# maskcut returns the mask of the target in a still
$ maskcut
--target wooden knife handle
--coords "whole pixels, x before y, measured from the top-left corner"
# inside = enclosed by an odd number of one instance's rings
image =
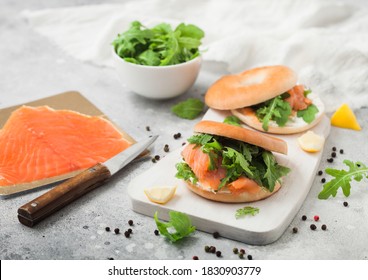
[[[18,210],[18,218],[21,223],[27,226],[32,227],[42,220],[73,201],[86,193],[103,184],[106,180],[110,178],[111,174],[107,167],[100,163],[65,181],[44,194],[29,202],[22,206]]]

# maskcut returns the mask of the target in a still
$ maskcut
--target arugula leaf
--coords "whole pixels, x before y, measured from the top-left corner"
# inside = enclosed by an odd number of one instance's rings
[[[286,175],[290,172],[290,169],[286,167],[282,166],[277,163],[275,158],[273,154],[272,153],[268,151],[263,151],[262,156],[267,167],[266,173],[264,174],[264,178],[265,178],[267,182],[266,186],[270,191],[271,193],[274,189],[275,184],[276,186],[276,182],[280,182],[280,178]]]
[[[236,219],[238,219],[247,215],[251,215],[254,216],[259,213],[259,208],[254,207],[250,206],[246,206],[246,207],[241,208],[237,210],[236,211],[235,215]]]
[[[331,180],[323,185],[323,190],[319,193],[318,198],[321,199],[326,199],[331,196],[335,197],[339,188],[341,188],[344,194],[347,198],[350,194],[351,184],[352,178],[359,183],[364,177],[368,178],[368,167],[361,162],[357,162],[355,163],[349,160],[345,160],[342,162],[350,168],[347,170],[340,170],[328,168],[324,171],[335,178]]]
[[[200,100],[195,98],[190,98],[185,101],[183,101],[171,107],[171,111],[180,118],[189,119],[191,120],[194,119],[200,115],[204,107],[204,103]]]
[[[170,221],[166,223],[162,222],[158,219],[158,212],[156,211],[154,215],[154,219],[156,223],[158,229],[161,234],[168,238],[171,242],[175,242],[189,235],[196,229],[192,224],[190,219],[188,215],[184,213],[173,211],[169,211]]]
[[[186,180],[184,181],[189,181],[194,184],[198,183],[198,179],[192,170],[187,163],[183,162],[180,163],[176,164],[177,173],[175,174],[176,178]]]
[[[274,98],[265,102],[258,106],[257,105],[256,115],[262,123],[262,128],[266,131],[268,131],[269,121],[273,120],[281,127],[285,126],[292,111],[289,103],[283,100],[281,96],[278,96]]]
[[[229,115],[231,116],[227,116],[224,120],[223,123],[229,124],[237,126],[239,126],[240,128],[241,124],[241,120],[237,117],[233,115]]]
[[[194,25],[181,23],[173,30],[169,24],[163,23],[157,25],[150,29],[144,26],[138,21],[133,21],[129,29],[123,33],[118,35],[112,43],[117,54],[125,60],[132,63],[154,66],[162,66],[178,64],[191,60],[199,55],[199,47],[201,44],[201,40],[204,36],[204,32],[198,27]]]
[[[303,94],[304,94],[305,97],[307,97],[307,95],[308,95],[313,92],[312,91],[311,89],[305,89]]]
[[[304,121],[309,124],[310,123],[314,120],[316,115],[319,111],[317,107],[313,104],[312,104],[307,107],[307,108],[303,110],[299,110],[297,113],[297,117],[302,118],[303,118]]]

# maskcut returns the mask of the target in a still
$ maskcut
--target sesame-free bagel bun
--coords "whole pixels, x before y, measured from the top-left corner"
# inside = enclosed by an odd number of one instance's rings
[[[221,202],[230,203],[241,203],[257,201],[264,199],[272,195],[278,191],[281,187],[280,183],[276,183],[276,184],[272,193],[266,189],[260,186],[258,192],[243,192],[239,194],[234,194],[227,190],[225,185],[224,189],[217,192],[214,192],[210,190],[205,189],[198,184],[194,185],[188,182],[185,182],[187,186],[190,190],[198,195],[210,200]]]
[[[314,105],[316,105],[319,111],[316,116],[314,120],[309,124],[303,121],[303,119],[295,116],[291,117],[284,127],[279,127],[274,121],[270,121],[269,124],[267,133],[280,134],[293,134],[302,132],[307,130],[313,127],[318,124],[321,120],[324,114],[325,110],[324,104],[316,94],[312,93],[307,97],[312,100]],[[255,111],[251,107],[241,108],[242,109],[231,110],[232,114],[239,118],[243,122],[249,126],[255,129],[260,131],[265,132],[263,128],[262,129],[262,124],[257,117]]]
[[[255,131],[241,127],[236,126],[224,123],[217,122],[213,121],[205,120],[196,124],[194,128],[194,132],[210,134],[229,138],[234,139],[258,146],[270,151],[277,152],[284,154],[287,154],[287,143],[283,140]]]
[[[238,74],[226,75],[215,82],[208,90],[205,96],[205,103],[211,108],[222,110],[228,110],[246,107],[261,103],[273,98],[289,90],[294,87],[297,81],[297,76],[294,71],[287,67],[280,65],[268,66],[251,69]]]

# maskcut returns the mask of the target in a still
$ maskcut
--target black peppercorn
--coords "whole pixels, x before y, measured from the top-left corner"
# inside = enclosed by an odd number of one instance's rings
[[[216,255],[217,257],[221,257],[221,251],[216,251]]]
[[[298,232],[298,228],[296,227],[295,226],[292,230],[293,233],[297,233]]]
[[[336,152],[332,152],[334,153],[331,153],[331,157],[334,158],[336,157]]]
[[[198,256],[193,256],[192,259],[195,260],[199,260]]]
[[[218,232],[214,232],[213,235],[214,238],[216,239],[220,237],[220,234]]]
[[[164,150],[165,152],[169,152],[169,146],[166,144],[165,143]]]
[[[129,239],[130,235],[129,231],[125,231],[124,234],[127,239],[128,237]]]
[[[206,245],[204,248],[205,252],[209,253],[210,251],[210,247]]]
[[[348,202],[344,201],[346,202],[343,202],[343,204],[346,208],[348,206]]]
[[[321,169],[319,172],[318,170],[318,174],[320,177],[323,173],[323,171]]]
[[[131,228],[130,227],[127,231],[130,233],[128,234],[132,234],[133,232]]]
[[[210,246],[210,253],[216,253],[216,247],[212,246]]]
[[[131,227],[133,224],[133,220],[129,220],[128,223]]]
[[[302,218],[303,221],[306,221],[307,220],[307,216],[305,215],[303,215]]]
[[[159,234],[159,232],[157,229],[155,231],[154,229],[154,233],[157,237]]]
[[[183,141],[182,146],[186,145],[186,142],[184,142]]]
[[[154,157],[156,161],[160,160],[160,156],[159,155],[155,155],[155,157]]]
[[[327,227],[324,223],[321,227],[321,229],[325,231],[327,228]]]
[[[115,234],[119,234],[120,232],[119,228],[115,228],[114,230]]]
[[[248,260],[252,260],[252,258],[253,260],[252,255],[249,255],[247,256]]]
[[[233,252],[234,254],[238,254],[239,250],[238,252],[238,248],[233,248]]]
[[[107,259],[109,260],[113,260],[115,259],[111,257],[109,258]]]
[[[332,151],[336,151],[336,147],[334,147],[333,146]]]
[[[321,180],[321,183],[325,183],[326,181],[325,177],[324,179],[323,177]]]
[[[105,229],[108,233],[110,231],[110,227],[106,227]]]
[[[327,158],[327,162],[332,163],[333,162],[333,158],[329,158],[328,160]]]
[[[146,131],[150,131],[150,127],[148,126],[146,126]]]
[[[340,149],[340,154],[343,154],[344,152],[344,150],[342,149]]]
[[[316,225],[315,224],[311,224],[310,227],[311,230],[316,230]]]

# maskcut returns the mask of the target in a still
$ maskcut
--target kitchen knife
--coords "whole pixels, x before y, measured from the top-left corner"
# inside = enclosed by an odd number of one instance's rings
[[[18,209],[18,218],[21,223],[27,226],[32,227],[39,222],[50,215],[73,201],[81,196],[106,182],[109,178],[125,166],[134,159],[156,140],[158,136],[154,136],[144,141],[138,142],[115,156],[103,163],[99,163],[94,166],[63,182],[44,194],[25,204]]]

